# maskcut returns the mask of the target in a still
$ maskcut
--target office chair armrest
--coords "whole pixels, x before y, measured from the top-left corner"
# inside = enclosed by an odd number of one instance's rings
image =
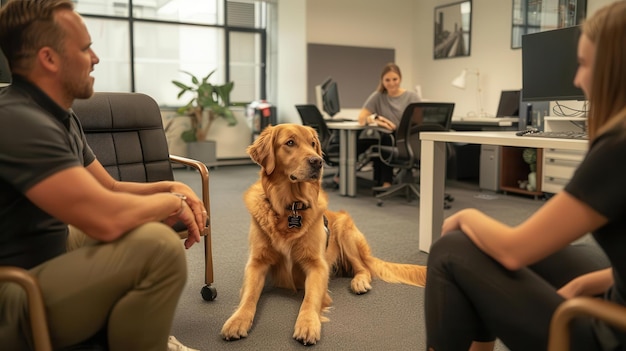
[[[551,320],[548,345],[548,351],[561,351],[570,350],[570,339],[569,324],[575,318],[581,316],[590,316],[605,322],[610,325],[622,330],[626,330],[626,307],[615,303],[596,298],[586,297],[576,297],[565,301],[556,310]]]
[[[395,132],[385,128],[374,125],[369,125],[365,127],[367,128],[365,129],[371,129],[385,134],[389,134],[393,135],[394,133]]]
[[[391,145],[382,145],[382,138],[378,138],[378,144],[376,150],[381,161],[385,164],[392,166],[391,163],[394,157],[393,149],[396,147],[395,131],[391,131],[388,129],[380,127],[371,128],[377,131],[388,135],[391,139]],[[388,157],[383,157],[385,153]]]
[[[210,229],[211,227],[210,222],[211,218],[210,211],[209,186],[209,171],[206,165],[200,161],[188,158],[175,155],[170,155],[170,161],[176,163],[182,164],[189,167],[193,168],[198,171],[201,178],[202,190],[201,199],[207,211],[207,227],[202,231],[201,235],[206,236],[210,236]]]
[[[26,291],[29,308],[29,315],[30,319],[34,345],[36,351],[52,351],[44,304],[42,294],[37,280],[26,270],[18,267],[6,266],[0,266],[0,281],[6,281],[15,283],[19,285]]]

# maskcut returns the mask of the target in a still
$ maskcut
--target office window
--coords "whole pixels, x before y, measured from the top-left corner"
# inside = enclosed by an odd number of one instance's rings
[[[88,14],[104,16],[128,17],[129,5],[129,0],[75,0],[75,10],[81,14]],[[143,7],[138,2],[136,7],[138,11],[143,10]]]
[[[235,85],[230,101],[243,103],[266,98],[266,34],[268,7],[276,4],[262,0],[75,0],[77,10],[84,18],[93,39],[93,48],[101,59],[95,70],[96,91],[134,91],[149,94],[162,106],[182,106],[186,101],[176,99],[178,90],[170,81],[177,80],[185,81],[190,78],[180,70],[188,71],[201,78],[213,70],[217,70],[211,77],[211,81],[218,84],[234,80]]]
[[[103,91],[126,92],[131,91],[132,87],[130,53],[130,25],[128,21],[122,20],[113,20],[94,18],[85,18],[85,23],[90,33],[92,40],[92,48],[101,60],[95,67],[92,75],[95,79],[94,89],[97,91]]]
[[[204,77],[213,70],[217,70],[211,77],[210,81],[219,84],[225,82],[224,37],[224,30],[220,28],[156,23],[135,23],[135,71],[136,91],[145,93],[155,98],[160,105],[179,106],[186,104],[186,97],[180,100],[177,99],[178,88],[171,83],[172,80],[179,80],[183,82],[191,83],[190,77],[180,71],[187,71],[199,78]]]
[[[219,6],[223,0],[168,0],[164,1],[142,0],[133,0],[132,5],[132,17],[138,19],[152,19],[156,20],[189,23],[214,24],[223,24],[222,16],[219,15],[220,11]],[[103,16],[128,17],[130,2],[129,0],[75,0],[76,9],[79,13]]]
[[[236,82],[231,96],[231,102],[248,102],[265,97],[265,92],[261,91],[262,84],[258,84],[262,81],[263,63],[261,59],[262,55],[263,39],[262,35],[258,33],[234,32],[229,33],[230,43],[230,59],[229,63],[230,67],[230,80]]]

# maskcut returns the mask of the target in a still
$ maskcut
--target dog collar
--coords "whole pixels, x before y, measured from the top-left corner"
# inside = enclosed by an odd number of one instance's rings
[[[300,228],[302,225],[302,216],[299,215],[297,211],[301,210],[305,210],[309,208],[309,206],[307,206],[303,203],[298,201],[294,201],[290,206],[287,206],[287,210],[291,210],[292,214],[288,216],[288,227],[291,228]]]
[[[309,208],[311,208],[310,207],[299,201],[296,201],[286,207],[287,210],[296,211],[301,210],[305,210]]]

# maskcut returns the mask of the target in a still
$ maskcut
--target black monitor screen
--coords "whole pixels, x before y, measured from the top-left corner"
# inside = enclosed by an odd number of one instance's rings
[[[522,67],[523,93],[522,100],[527,101],[585,100],[583,92],[572,84],[578,67],[577,58],[577,47],[580,30],[579,26],[573,26],[564,28],[529,34],[522,36]]]
[[[0,87],[7,85],[12,82],[11,81],[11,74],[9,70],[8,64],[5,57],[4,58],[4,54],[0,50]]]
[[[520,90],[512,90],[510,91],[502,91],[497,112],[496,117],[511,117],[519,115],[520,95]]]
[[[323,108],[326,113],[331,117],[335,115],[340,111],[340,107],[338,90],[337,83],[331,80],[322,86],[322,96]]]

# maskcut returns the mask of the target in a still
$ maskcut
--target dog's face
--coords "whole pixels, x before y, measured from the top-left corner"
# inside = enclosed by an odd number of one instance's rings
[[[261,166],[266,174],[270,175],[276,172],[281,172],[292,182],[303,182],[315,180],[321,180],[323,168],[322,151],[317,133],[313,128],[294,124],[281,124],[267,127],[247,150],[252,160]]]

